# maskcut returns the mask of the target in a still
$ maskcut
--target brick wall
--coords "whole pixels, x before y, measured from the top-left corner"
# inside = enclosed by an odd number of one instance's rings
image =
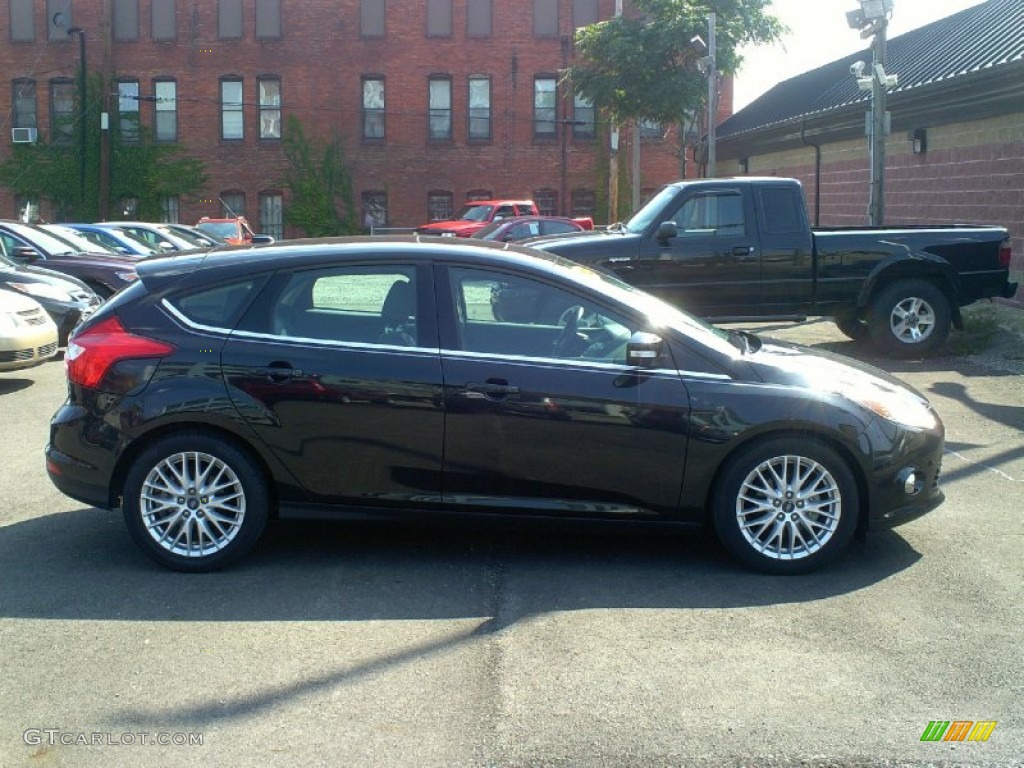
[[[365,190],[387,192],[390,226],[413,226],[427,219],[427,191],[450,190],[457,208],[470,190],[487,189],[496,195],[529,196],[539,189],[596,191],[607,175],[597,141],[566,138],[564,153],[561,138],[540,140],[533,138],[533,79],[538,73],[556,76],[571,54],[560,38],[572,34],[572,0],[559,0],[560,36],[534,37],[531,3],[493,2],[493,36],[483,39],[466,36],[466,3],[454,1],[451,38],[426,38],[425,2],[387,2],[386,36],[375,40],[360,37],[360,0],[294,2],[285,4],[280,40],[255,40],[255,0],[243,0],[243,40],[218,40],[217,3],[177,0],[177,41],[155,43],[150,36],[150,0],[139,0],[139,40],[110,42],[103,0],[75,0],[73,23],[86,29],[89,70],[138,79],[142,96],[153,95],[153,78],[177,79],[179,143],[188,153],[203,159],[210,182],[197,200],[182,200],[179,219],[186,222],[218,213],[217,195],[228,190],[246,194],[247,214],[257,225],[259,193],[279,190],[286,165],[280,142],[257,139],[257,77],[280,77],[283,115],[301,118],[310,137],[326,140],[336,135],[342,139],[352,171],[356,204]],[[37,43],[0,44],[0,67],[9,77],[36,77],[40,134],[49,133],[48,79],[77,76],[78,50],[71,40],[46,41],[45,3],[36,3]],[[368,144],[361,139],[361,76],[371,74],[386,78],[386,143]],[[452,142],[427,141],[427,77],[442,74],[452,77]],[[467,140],[467,78],[472,74],[491,77],[492,141],[476,144]],[[220,140],[220,77],[242,77],[244,85],[244,140]],[[643,142],[643,189],[654,188],[679,176],[676,142],[669,140]],[[0,115],[10,115],[11,86],[0,83]],[[9,192],[0,191],[0,215],[13,215],[15,205]],[[142,102],[142,124],[153,125],[152,102]],[[612,16],[615,0],[599,0],[601,18]],[[0,141],[0,158],[9,150]],[[559,118],[567,117],[560,101]],[[559,203],[568,212],[569,198]]]
[[[927,152],[915,154],[909,133],[894,133],[886,144],[885,224],[962,223],[998,225],[1009,229],[1013,253],[1014,280],[1024,279],[1024,111],[1009,116],[927,128]],[[822,146],[820,225],[824,226],[854,226],[866,224],[870,178],[867,140],[860,140]],[[748,173],[796,177],[802,181],[810,215],[814,219],[814,149],[806,148],[749,158]]]

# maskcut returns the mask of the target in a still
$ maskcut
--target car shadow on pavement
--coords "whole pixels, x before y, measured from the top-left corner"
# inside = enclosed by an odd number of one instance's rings
[[[831,566],[804,577],[774,577],[743,571],[702,535],[592,532],[575,527],[572,533],[472,526],[430,525],[399,526],[375,523],[274,523],[256,553],[234,567],[211,574],[180,574],[152,564],[131,542],[118,512],[83,508],[0,527],[0,561],[5,562],[5,577],[0,583],[0,616],[5,618],[143,622],[261,622],[458,621],[394,651],[369,653],[359,661],[316,672],[301,681],[262,688],[256,693],[197,700],[184,707],[131,707],[112,714],[111,727],[172,728],[248,719],[318,692],[356,684],[396,665],[414,664],[509,631],[530,631],[530,619],[546,614],[593,609],[651,609],[698,611],[817,601],[854,592],[884,581],[915,563],[921,556],[894,532],[883,532],[853,543]]]
[[[26,389],[35,383],[32,379],[20,378],[0,378],[0,396],[20,391]]]
[[[715,609],[813,601],[853,592],[884,580],[914,564],[921,557],[896,532],[880,531],[852,544],[832,565],[806,576],[775,577],[746,571],[734,563],[708,535],[638,531],[581,525],[568,530],[531,522],[530,526],[428,523],[394,524],[371,522],[272,522],[256,552],[222,572],[186,575],[162,568],[146,558],[130,540],[119,512],[87,508],[24,521],[0,528],[0,561],[5,563],[5,577],[0,584],[0,617],[20,618],[145,621],[332,621],[443,619],[487,616],[507,623],[538,613],[605,608]]]

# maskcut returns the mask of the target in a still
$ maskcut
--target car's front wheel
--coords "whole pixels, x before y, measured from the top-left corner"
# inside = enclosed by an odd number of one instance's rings
[[[132,537],[148,556],[161,564],[176,570],[195,572],[218,569],[250,551],[261,535],[268,517],[269,493],[263,472],[250,457],[231,442],[211,434],[190,431],[165,437],[145,449],[133,463],[126,477],[123,501],[125,519]]]
[[[804,573],[816,569],[834,558],[848,543],[856,528],[859,509],[857,486],[848,464],[834,450],[819,442],[789,438],[765,440],[740,451],[728,464],[717,483],[713,500],[713,522],[722,544],[741,562],[760,571],[778,574]]]

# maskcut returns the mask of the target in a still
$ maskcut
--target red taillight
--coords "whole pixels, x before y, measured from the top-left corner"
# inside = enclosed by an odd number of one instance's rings
[[[1009,268],[1012,257],[1011,241],[1008,239],[1003,241],[999,249],[998,256],[998,263],[1001,268]]]
[[[72,383],[89,388],[97,388],[112,366],[123,360],[166,357],[177,349],[168,343],[129,333],[116,317],[110,317],[74,335],[67,348],[65,363],[68,380]]]

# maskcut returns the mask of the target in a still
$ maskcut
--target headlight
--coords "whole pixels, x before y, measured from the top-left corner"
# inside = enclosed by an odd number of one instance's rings
[[[843,396],[869,410],[883,419],[916,429],[932,429],[938,425],[934,414],[927,404],[908,393],[891,392],[878,389],[862,393],[843,392]]]
[[[42,283],[9,283],[8,286],[25,294],[35,297],[40,297],[68,303],[73,301],[72,296],[65,290],[54,285]]]

